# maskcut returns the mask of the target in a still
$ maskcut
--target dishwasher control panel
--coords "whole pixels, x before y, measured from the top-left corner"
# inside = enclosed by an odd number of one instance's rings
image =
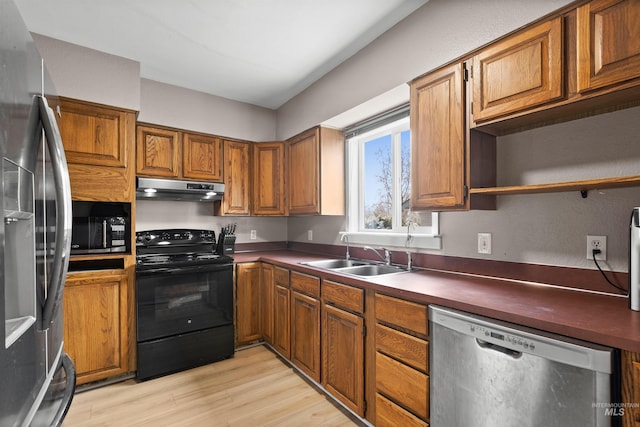
[[[508,334],[502,331],[497,331],[493,329],[472,323],[468,323],[469,331],[478,338],[482,338],[483,335],[486,338],[492,338],[503,342],[506,344],[510,344],[509,347],[514,348],[516,346],[526,350],[534,351],[536,347],[536,343],[520,336]]]

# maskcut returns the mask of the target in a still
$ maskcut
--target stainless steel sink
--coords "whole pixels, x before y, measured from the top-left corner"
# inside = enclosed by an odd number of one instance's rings
[[[402,267],[384,265],[376,264],[367,264],[369,265],[364,265],[339,269],[338,271],[342,273],[350,274],[360,276],[375,276],[395,273],[404,272],[408,271]]]
[[[323,260],[307,262],[303,262],[302,264],[311,266],[313,267],[329,269],[337,269],[341,268],[359,266],[363,266],[368,264],[367,262],[358,260],[336,259],[326,259],[328,260]]]
[[[327,259],[323,260],[306,262],[301,262],[301,264],[329,270],[336,272],[365,277],[377,276],[382,275],[402,272],[406,272],[408,270],[402,267],[379,264],[372,261],[368,261],[347,259]]]

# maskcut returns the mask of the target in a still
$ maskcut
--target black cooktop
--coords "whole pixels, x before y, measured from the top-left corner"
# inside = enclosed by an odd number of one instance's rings
[[[173,267],[210,264],[216,264],[233,263],[232,257],[215,253],[216,243],[214,230],[180,229],[165,229],[136,232],[136,262],[137,268],[154,267],[162,266]]]

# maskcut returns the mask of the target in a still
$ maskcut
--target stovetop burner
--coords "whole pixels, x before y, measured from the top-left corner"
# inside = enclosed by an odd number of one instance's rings
[[[214,230],[175,229],[157,230],[136,232],[136,264],[138,269],[161,266],[174,267],[196,265],[233,263],[232,257],[215,253],[216,242]]]

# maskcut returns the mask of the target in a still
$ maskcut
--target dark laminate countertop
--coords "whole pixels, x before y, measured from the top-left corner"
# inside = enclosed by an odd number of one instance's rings
[[[385,275],[364,279],[299,264],[302,262],[330,258],[326,256],[285,250],[277,251],[238,253],[234,255],[235,262],[264,261],[301,272],[353,285],[372,289],[422,303],[439,305],[580,339],[635,352],[640,352],[640,313],[629,310],[627,298],[528,283],[429,270],[418,270],[414,272]]]

